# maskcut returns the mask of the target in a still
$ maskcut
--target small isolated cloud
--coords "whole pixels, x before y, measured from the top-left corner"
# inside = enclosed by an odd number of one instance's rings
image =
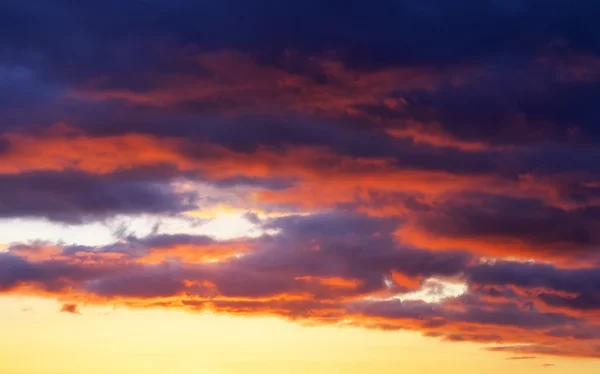
[[[511,356],[513,357],[508,357],[507,360],[521,360],[536,359],[536,357],[534,356]]]
[[[60,311],[64,313],[76,314],[79,315],[81,314],[79,310],[79,308],[77,304],[63,304]]]
[[[261,220],[259,216],[256,213],[252,212],[247,212],[244,214],[244,218],[251,223],[256,225],[260,224]]]
[[[544,367],[553,367],[556,365],[554,364],[549,363],[545,363],[541,365]]]

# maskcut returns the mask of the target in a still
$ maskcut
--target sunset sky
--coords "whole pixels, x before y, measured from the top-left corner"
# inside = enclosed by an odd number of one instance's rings
[[[600,372],[600,8],[596,1],[536,0],[245,0],[0,0],[0,374],[175,374],[218,373],[591,374]]]

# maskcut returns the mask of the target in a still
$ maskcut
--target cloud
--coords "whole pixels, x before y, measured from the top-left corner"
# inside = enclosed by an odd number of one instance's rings
[[[13,175],[0,175],[0,204],[3,208],[0,216],[5,218],[10,217],[41,217],[68,223],[80,223],[88,220],[108,218],[120,214],[161,213],[167,215],[179,213],[196,208],[194,194],[177,192],[162,181],[132,178],[125,174],[116,173],[108,176],[96,176],[74,171],[64,172],[32,172]]]
[[[1,2],[0,93],[0,218],[8,221],[33,219],[73,226],[125,216],[190,217],[237,213],[262,235],[222,240],[172,225],[166,232],[154,227],[146,237],[138,237],[119,227],[113,244],[100,246],[43,242],[32,231],[29,242],[0,244],[0,292],[60,299],[66,312],[78,312],[79,303],[123,305],[136,308],[172,308],[244,315],[274,315],[304,323],[346,325],[385,330],[411,329],[433,338],[491,344],[490,350],[511,352],[513,360],[548,355],[598,357],[600,322],[595,313],[600,307],[600,166],[599,129],[600,35],[596,26],[597,5],[588,2],[534,1],[380,1],[260,1],[181,2],[175,7],[162,0],[138,2],[104,1],[102,6],[55,0],[40,4],[9,0]]]
[[[374,318],[384,318],[392,320],[398,319],[421,320],[441,319],[449,323],[465,323],[477,325],[510,326],[517,326],[522,329],[538,329],[556,326],[560,326],[570,323],[575,323],[577,319],[559,314],[522,310],[515,305],[499,306],[489,309],[493,305],[487,304],[488,309],[466,305],[465,310],[456,311],[420,301],[387,300],[389,301],[369,301],[359,302],[356,306],[363,315]]]
[[[541,200],[530,198],[520,198],[476,192],[467,192],[453,195],[443,198],[424,209],[415,209],[411,222],[401,233],[409,240],[413,238],[420,241],[421,245],[430,245],[435,247],[467,245],[473,250],[494,254],[511,252],[516,255],[525,253],[534,258],[544,258],[550,256],[585,256],[595,253],[596,244],[600,239],[596,234],[599,230],[595,207],[568,209],[548,205]]]
[[[101,247],[34,245],[12,245],[0,258],[0,287],[4,293],[36,292],[47,295],[60,295],[61,299],[142,307],[178,308],[196,311],[208,310],[242,315],[265,314],[314,323],[343,324],[388,330],[411,329],[452,341],[470,341],[491,343],[538,342],[538,349],[517,347],[508,351],[527,354],[594,355],[585,345],[600,339],[600,323],[571,309],[548,310],[530,306],[529,301],[543,296],[517,291],[542,288],[548,291],[578,293],[593,288],[593,276],[598,269],[559,269],[550,265],[513,263],[475,264],[472,256],[464,252],[434,252],[403,246],[395,240],[394,233],[400,222],[392,218],[373,217],[347,212],[331,212],[311,215],[298,215],[260,219],[259,226],[277,231],[255,238],[219,241],[205,236],[152,234],[145,238],[126,237],[111,245]],[[430,301],[401,298],[425,287],[425,280],[432,278],[468,282],[469,287],[462,294]],[[475,286],[518,287],[514,295],[498,293],[494,297],[478,291]],[[562,349],[551,347],[560,340]]]
[[[459,139],[500,144],[512,144],[535,143],[543,140],[597,142],[599,134],[595,125],[599,117],[600,113],[589,105],[600,89],[597,80],[589,81],[565,81],[559,57],[555,63],[543,65],[539,63],[530,63],[534,66],[516,65],[503,66],[484,72],[479,78],[462,85],[447,85],[435,90],[418,90],[396,93],[407,102],[406,108],[394,114],[401,118],[406,118],[425,123],[440,123],[446,131]]]
[[[597,285],[600,280],[600,276],[596,274],[596,268],[590,268],[561,269],[549,264],[529,263],[510,261],[497,261],[493,263],[478,264],[469,269],[468,276],[471,282],[492,285],[500,285],[505,284],[514,285],[522,287],[551,289],[568,292],[575,292],[590,291],[596,289]]]
[[[263,57],[277,56],[287,49],[296,49],[309,54],[337,51],[348,64],[359,67],[375,67],[396,64],[453,64],[505,54],[528,57],[537,48],[553,41],[565,39],[578,51],[597,52],[593,19],[588,15],[595,9],[589,4],[566,7],[560,0],[542,4],[517,1],[507,5],[491,1],[473,3],[466,0],[459,8],[470,10],[466,13],[437,0],[401,3],[387,1],[368,6],[362,1],[325,4],[315,1],[296,1],[284,4],[266,0],[251,7],[237,1],[226,1],[214,6],[188,1],[175,8],[160,1],[147,2],[142,12],[133,4],[110,1],[102,7],[84,7],[53,2],[40,9],[14,2],[5,5],[6,23],[11,33],[1,41],[7,44],[7,54],[13,58],[21,57],[14,50],[21,51],[27,41],[37,51],[51,52],[49,64],[54,74],[67,74],[69,66],[77,68],[71,75],[93,72],[105,63],[116,72],[132,67],[126,62],[165,59],[139,48],[131,52],[101,32],[109,29],[115,34],[131,36],[125,41],[136,41],[154,35],[169,35],[171,39],[182,45],[193,43],[205,49],[226,48],[248,51]],[[23,28],[29,21],[44,25],[55,41],[70,35],[69,40],[78,47],[71,63],[61,68],[59,62],[67,62],[67,51],[55,44],[44,44],[44,33]],[[514,36],[518,31],[524,42],[516,43]],[[86,21],[85,29],[76,22],[82,19]],[[97,44],[97,52],[85,45]],[[330,14],[336,14],[336,23],[331,22]],[[581,29],[588,30],[584,35],[574,32]],[[138,15],[135,22],[129,21],[134,14]],[[364,40],[376,40],[375,45]],[[279,34],[272,35],[275,28]]]
[[[79,308],[77,304],[63,304],[60,311],[64,313],[75,314],[79,315],[80,314]]]
[[[508,357],[507,360],[526,360],[535,359],[538,357],[532,356],[510,356],[512,357]]]
[[[467,270],[467,277],[472,284],[488,285],[513,286],[526,291],[530,299],[550,307],[583,311],[597,310],[600,306],[598,301],[600,296],[597,290],[599,280],[597,274],[597,268],[590,268],[560,269],[552,265],[503,261],[499,261],[492,264],[482,264],[474,266]],[[586,333],[577,329],[575,331],[558,333],[552,333],[557,336],[561,334],[578,335],[583,338]],[[594,335],[593,330],[588,330],[587,334]]]

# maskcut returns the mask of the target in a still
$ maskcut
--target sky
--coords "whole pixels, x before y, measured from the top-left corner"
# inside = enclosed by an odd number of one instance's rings
[[[600,27],[596,19],[600,6],[593,1],[531,0],[384,0],[374,1],[107,0],[100,2],[58,0],[0,1],[0,344],[1,374],[254,373],[597,373],[600,368],[600,105]]]

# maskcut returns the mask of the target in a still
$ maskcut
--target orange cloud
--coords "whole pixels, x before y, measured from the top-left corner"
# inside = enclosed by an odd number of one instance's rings
[[[209,244],[200,245],[196,244],[177,244],[161,247],[156,247],[149,248],[148,253],[139,259],[140,263],[157,264],[169,259],[175,259],[187,263],[200,263],[221,261],[234,256],[242,254],[249,250],[249,244],[242,241],[237,242],[233,241],[227,242],[217,242]]]
[[[361,280],[351,279],[346,279],[339,277],[321,277],[304,276],[294,278],[297,280],[309,282],[315,282],[325,286],[345,288],[352,288],[350,289],[356,288],[362,284]]]

